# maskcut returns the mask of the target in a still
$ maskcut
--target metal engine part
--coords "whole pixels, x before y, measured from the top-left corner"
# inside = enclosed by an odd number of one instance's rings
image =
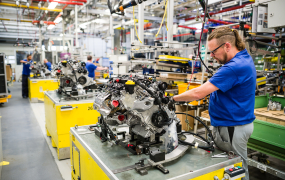
[[[86,91],[89,89],[95,89],[97,88],[96,84],[93,80],[92,78],[88,77],[88,72],[85,66],[86,66],[85,62],[78,61],[74,60],[64,60],[66,61],[61,61],[59,64],[58,63],[54,69],[52,74],[56,75],[60,80],[60,86],[58,90],[58,93],[63,93],[69,95],[75,96],[82,95],[87,95]]]
[[[51,75],[51,73],[47,68],[47,67],[39,62],[33,61],[35,62],[31,62],[30,69],[31,71],[31,75],[32,73],[34,78],[39,78],[46,77]]]
[[[170,102],[168,98],[164,96],[164,92],[168,84],[160,82],[142,77],[126,77],[111,80],[108,84],[108,86],[103,93],[96,95],[94,103],[94,107],[103,117],[104,122],[111,126],[124,124],[129,126],[130,130],[130,134],[132,133],[140,137],[140,139],[149,139],[150,143],[155,137],[163,135],[167,130],[169,125],[173,123],[177,124],[181,122],[177,117],[174,110],[170,110],[168,107]]]

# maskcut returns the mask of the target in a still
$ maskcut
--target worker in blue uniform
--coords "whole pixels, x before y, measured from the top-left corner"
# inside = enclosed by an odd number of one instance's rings
[[[50,62],[46,59],[44,59],[44,63],[49,71],[53,70],[52,69],[51,66],[51,62]]]
[[[217,147],[225,151],[232,151],[241,156],[243,162],[243,166],[246,171],[245,176],[242,180],[248,180],[249,178],[247,159],[247,143],[253,131],[253,122],[255,119],[254,110],[256,79],[256,71],[253,60],[245,48],[245,44],[244,43],[239,35],[237,30],[233,30],[227,27],[221,27],[216,29],[208,36],[208,47],[211,56],[219,63],[223,65],[213,76],[209,81],[199,87],[193,89],[173,97],[173,101],[192,101],[201,99],[210,94],[209,109],[209,113],[211,121],[211,125],[214,127],[213,132],[214,140]]]
[[[31,70],[30,69],[30,65],[33,61],[32,60],[32,56],[29,54],[26,59],[19,61],[22,63],[23,63],[22,80],[22,96],[23,98],[27,98],[28,96],[28,91],[29,93],[28,86],[28,78],[30,75]]]
[[[98,67],[92,63],[92,56],[89,55],[87,58],[87,60],[86,67],[89,73],[88,72],[88,77],[90,77],[94,79],[95,77],[95,70],[108,70],[108,67]]]

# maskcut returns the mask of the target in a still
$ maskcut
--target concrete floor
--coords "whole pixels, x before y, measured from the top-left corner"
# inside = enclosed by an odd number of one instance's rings
[[[58,161],[56,149],[52,147],[50,138],[46,136],[45,125],[45,118],[44,103],[29,103],[29,100],[21,97],[21,83],[15,83],[10,89],[12,93],[12,99],[7,103],[1,106],[0,109],[2,116],[2,124],[3,152],[4,160],[11,163],[7,166],[3,166],[2,173],[2,180],[14,180],[18,179],[25,180],[62,180],[60,179],[71,180],[71,168],[70,159]],[[254,167],[249,167],[250,176],[250,180],[279,180],[281,179],[267,173],[261,173],[260,170]],[[285,171],[285,162],[269,156],[270,165],[280,170]]]

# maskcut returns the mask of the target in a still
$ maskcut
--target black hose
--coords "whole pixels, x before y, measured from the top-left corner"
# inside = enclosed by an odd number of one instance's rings
[[[198,149],[199,148],[210,151],[214,151],[213,142],[208,142],[205,138],[198,134],[190,132],[182,132],[179,134],[184,134],[188,133],[199,137],[208,144],[208,146],[204,146],[198,145]],[[186,142],[179,139],[177,140],[182,144],[194,146],[196,145],[193,143]]]
[[[200,60],[204,66],[213,77],[213,74],[211,70],[209,70],[209,69],[205,64],[202,59],[200,53],[200,48],[201,38],[203,33],[204,27],[204,23],[202,23],[202,28],[199,41],[198,46],[198,55],[200,59]],[[205,22],[206,16],[207,12],[208,14],[207,10],[208,0],[206,0],[205,8],[203,22]]]
[[[213,136],[210,129],[209,128],[201,119],[192,115],[185,113],[181,113],[178,112],[174,114],[181,114],[190,116],[197,120],[206,128],[209,133],[210,138],[211,138],[214,143],[208,142],[206,139],[199,135],[188,131],[189,132],[182,132],[181,134],[187,133],[195,135],[199,137],[206,142],[209,146],[198,146],[199,148],[212,151],[214,150],[213,145],[215,143],[217,147],[218,147],[214,140]],[[181,143],[189,145],[194,146],[195,144],[184,142],[186,141],[181,141],[179,139],[179,142],[181,142]]]

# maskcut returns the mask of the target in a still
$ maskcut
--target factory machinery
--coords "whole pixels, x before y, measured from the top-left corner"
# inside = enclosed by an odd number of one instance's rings
[[[40,62],[32,61],[30,67],[31,73],[30,77],[37,78],[43,78],[48,77],[52,74],[51,73],[47,68],[46,65],[40,63]]]
[[[149,156],[146,165],[144,162],[145,158],[131,166],[126,167],[113,170],[114,174],[135,169],[140,175],[144,175],[148,174],[147,169],[152,167],[156,168],[166,175],[170,171],[162,165],[173,161],[184,155],[188,149],[189,145],[201,148],[208,151],[215,151],[213,137],[209,128],[197,117],[193,117],[198,120],[208,129],[209,135],[209,141],[199,135],[188,132],[181,132],[181,126],[180,121],[177,117],[175,111],[175,104],[171,98],[164,96],[167,87],[167,83],[158,81],[144,77],[130,77],[126,76],[116,79],[111,79],[103,92],[95,97],[94,106],[94,110],[97,110],[101,115],[96,125],[88,127],[100,138],[102,143],[108,142],[114,145],[120,145],[126,149],[134,155],[138,155],[145,154]],[[193,134],[197,137],[200,137],[202,141],[195,141]],[[245,173],[242,169],[239,175]]]
[[[88,72],[86,68],[86,63],[84,62],[73,60],[64,60],[59,63],[54,69],[53,75],[54,73],[60,80],[60,85],[58,90],[56,91],[60,94],[67,96],[67,98],[72,98],[78,100],[81,98],[86,98],[92,94],[87,94],[88,89],[89,90],[95,90],[97,87],[96,83],[94,82],[92,78],[88,77]]]

